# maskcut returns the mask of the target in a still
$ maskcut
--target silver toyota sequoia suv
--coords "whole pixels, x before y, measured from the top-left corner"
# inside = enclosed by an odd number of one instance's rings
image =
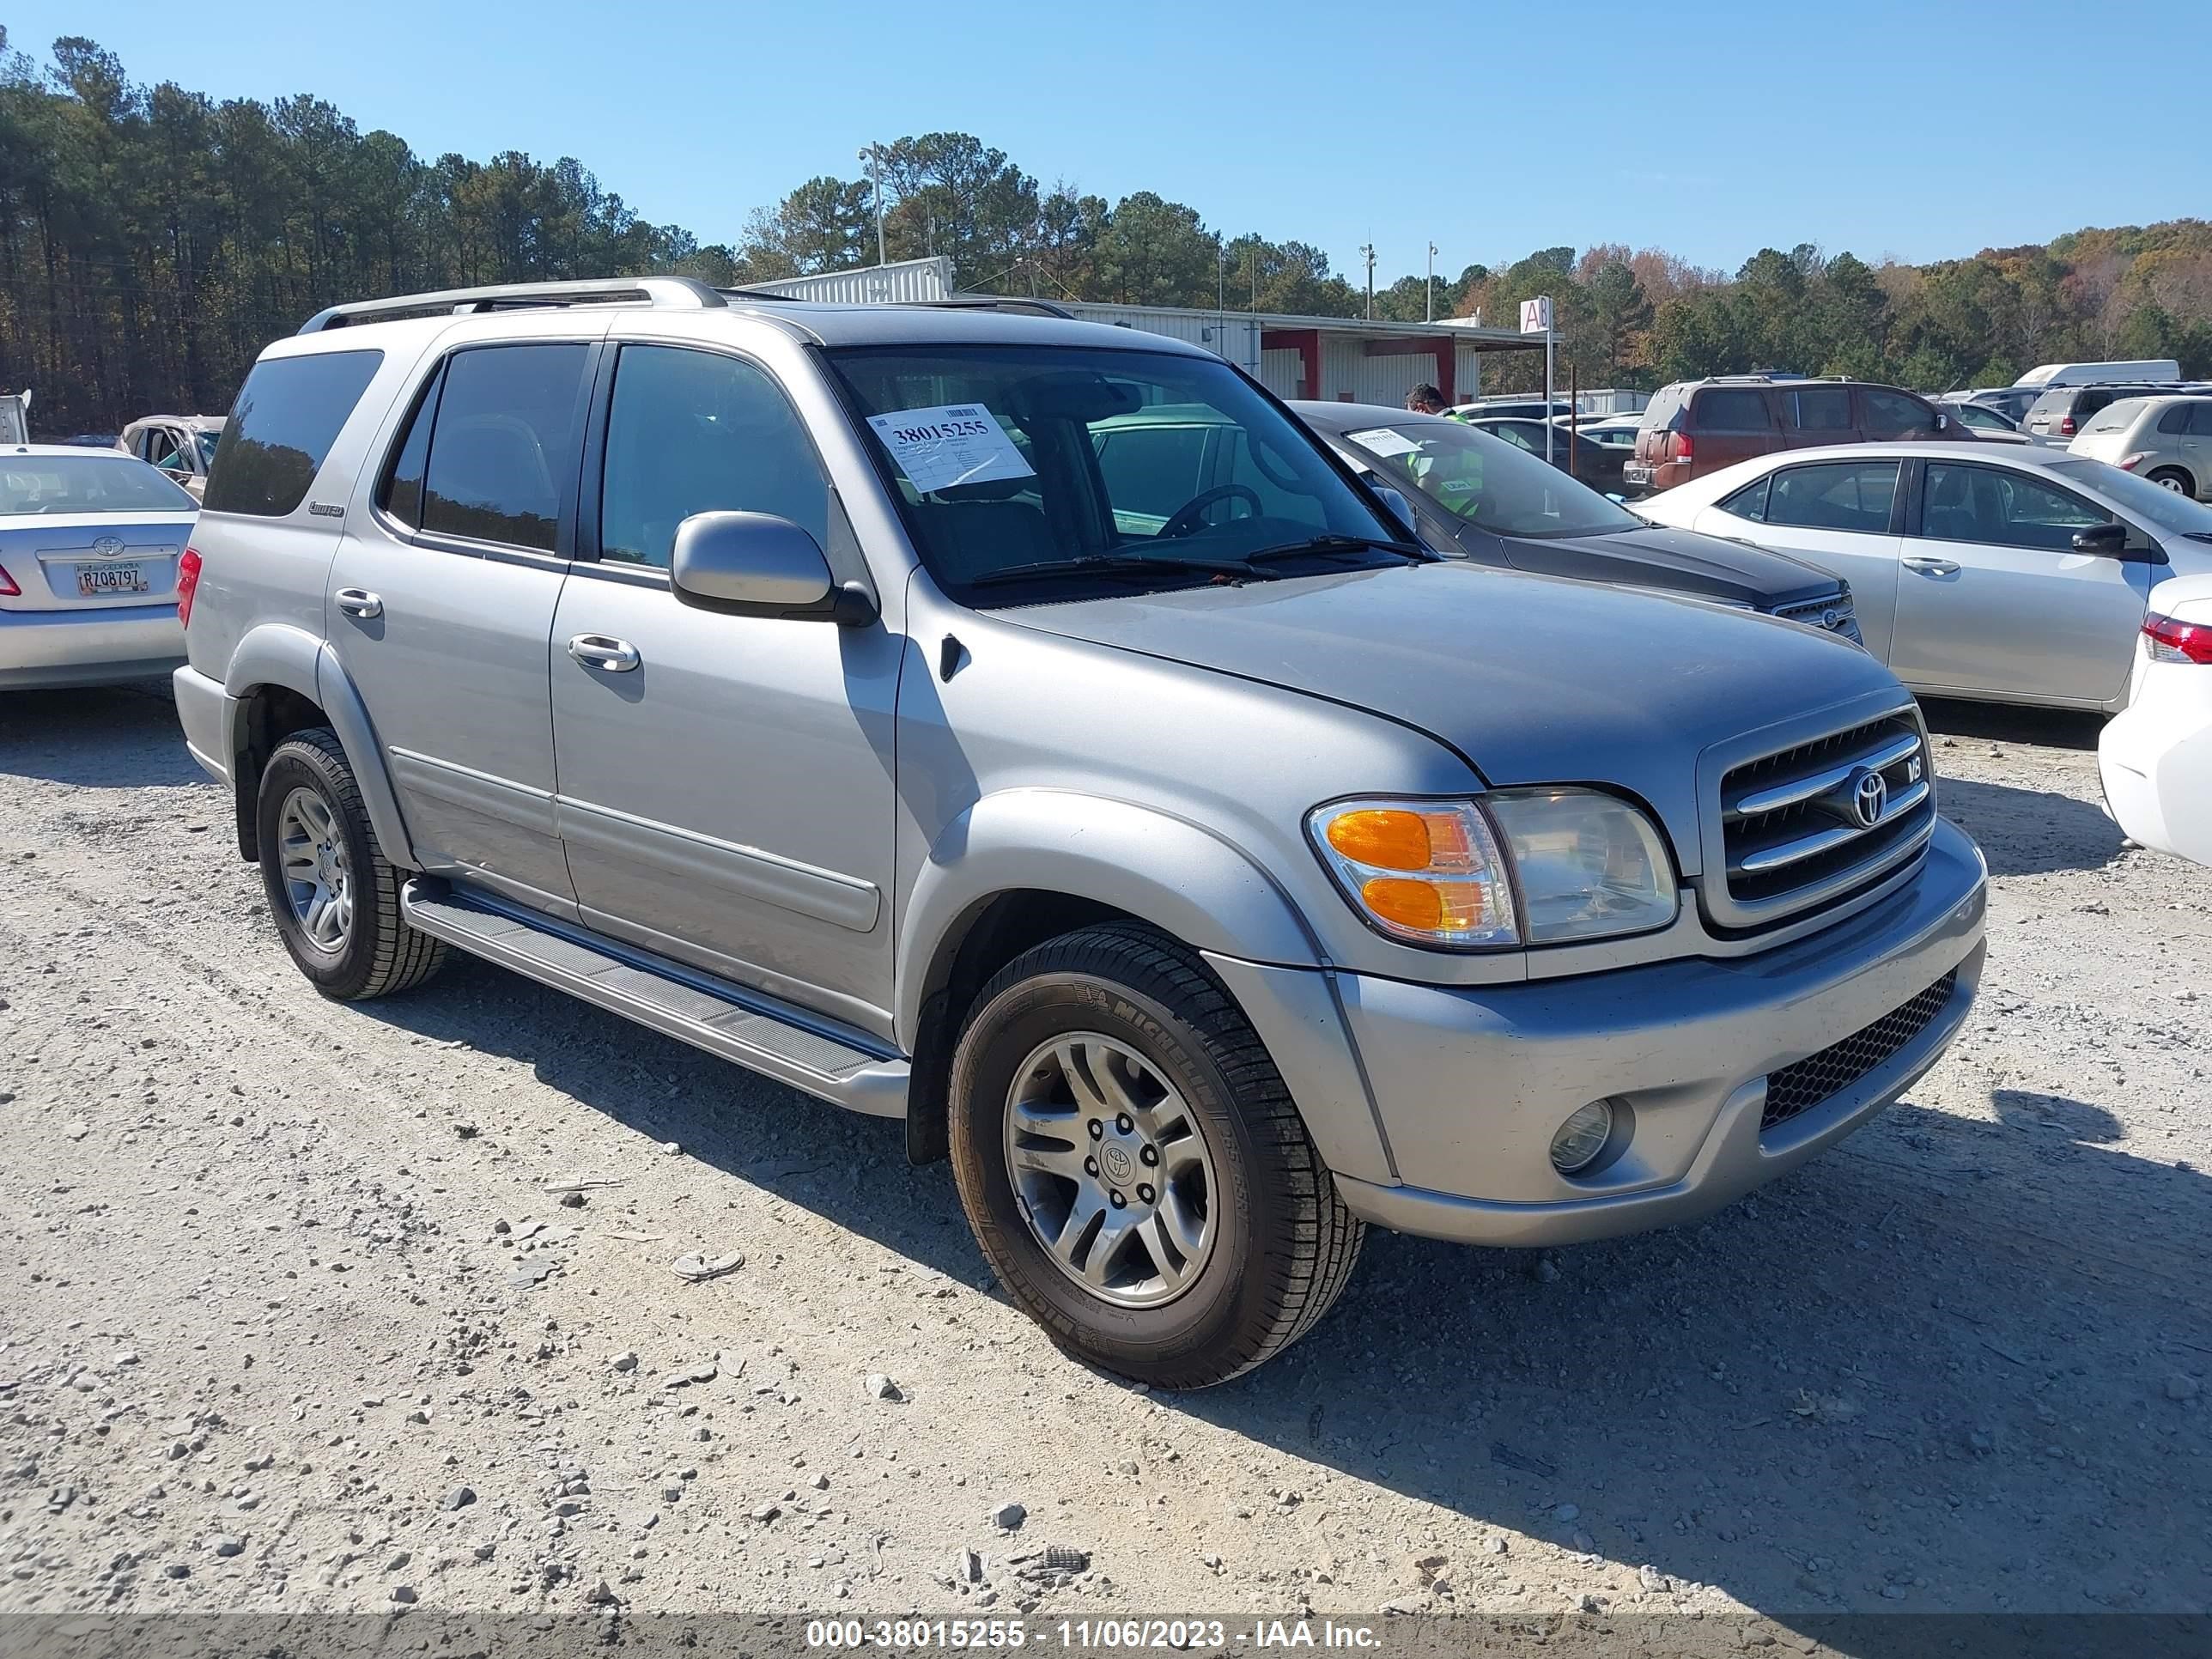
[[[173,684],[191,754],[234,793],[239,852],[260,863],[278,935],[307,978],[342,1000],[408,990],[458,947],[852,1110],[902,1120],[911,1158],[945,1157],[989,1267],[1057,1343],[1106,1368],[1167,1388],[1217,1383],[1266,1360],[1315,1325],[1347,1282],[1367,1223],[1478,1244],[1552,1246],[1696,1218],[1787,1170],[1865,1122],[1928,1069],[1966,1019],[1984,956],[1984,867],[1973,843],[1941,817],[1916,705],[1864,651],[1806,626],[1693,601],[1440,559],[1265,389],[1207,351],[1016,301],[828,307],[655,277],[429,294],[333,308],[263,353],[226,426],[180,581],[189,661]],[[1191,410],[1178,444],[1129,443],[1138,410]]]

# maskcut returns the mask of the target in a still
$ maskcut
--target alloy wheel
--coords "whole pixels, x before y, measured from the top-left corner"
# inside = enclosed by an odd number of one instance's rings
[[[1060,1036],[1035,1049],[1018,1068],[1010,1089],[1005,1115],[1005,1157],[1021,1212],[1037,1242],[1063,1274],[1103,1301],[1125,1308],[1149,1308],[1170,1301],[1196,1281],[1214,1247],[1218,1194],[1215,1168],[1200,1121],[1179,1092],[1135,1048],[1100,1033],[1079,1032]]]
[[[279,861],[286,894],[303,937],[317,950],[333,956],[344,950],[353,921],[353,881],[344,837],[334,811],[318,792],[303,786],[294,789],[285,798],[278,817]]]

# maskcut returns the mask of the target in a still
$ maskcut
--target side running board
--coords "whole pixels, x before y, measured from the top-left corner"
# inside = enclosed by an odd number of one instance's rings
[[[775,999],[579,927],[518,915],[502,905],[418,878],[402,889],[402,911],[409,925],[457,947],[836,1104],[873,1116],[904,1117],[908,1083],[908,1062],[855,1033],[835,1034],[829,1023]]]

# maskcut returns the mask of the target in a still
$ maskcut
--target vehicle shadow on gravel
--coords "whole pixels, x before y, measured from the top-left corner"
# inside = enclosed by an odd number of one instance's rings
[[[1661,1578],[1709,1583],[1785,1622],[1848,1610],[2169,1610],[2203,1601],[2212,1544],[2170,1518],[2199,1510],[2203,1400],[2190,1395],[2212,1366],[2212,1319],[2196,1266],[2212,1248],[2212,1192],[2203,1175],[2112,1150],[2119,1121],[2092,1101],[2004,1090],[1993,1122],[1903,1104],[1795,1176],[1693,1227],[1547,1254],[1470,1249],[1377,1232],[1335,1312],[1282,1358],[1220,1389],[1158,1398],[1169,1411],[1316,1466],[1256,1507],[1273,1572],[1417,1543],[1361,1534],[1361,1492],[1374,1486],[1580,1552],[1592,1592],[1624,1614],[1672,1606]],[[898,1125],[843,1114],[488,965],[457,957],[430,994],[360,1005],[363,1017],[530,1062],[539,1079],[621,1124],[964,1284],[990,1285],[943,1165],[908,1170]],[[1517,1577],[1514,1559],[1476,1552],[1417,1574],[1411,1553],[1382,1566],[1407,1598],[1439,1575],[1489,1609]]]
[[[2091,713],[1937,699],[1922,699],[1920,707],[1930,731],[1942,735],[2094,752],[2106,717]]]
[[[121,687],[39,691],[0,692],[0,774],[90,787],[160,787],[208,781],[186,750],[166,684],[151,681]]]
[[[2182,1540],[2160,1516],[2197,1507],[2212,1313],[2196,1266],[2212,1241],[2212,1185],[2200,1171],[2106,1150],[2124,1135],[2113,1113],[2087,1100],[2003,1089],[1994,1123],[1901,1104],[1850,1142],[1768,1190],[1691,1227],[1530,1257],[1370,1233],[1366,1262],[1336,1312],[1277,1366],[1177,1405],[1195,1415],[1463,1514],[1535,1533],[1591,1557],[1592,1587],[1650,1585],[1650,1574],[1711,1583],[1780,1620],[1848,1610],[2171,1611],[2204,1606],[2212,1548],[2200,1531]],[[1480,1559],[1450,1564],[1480,1587],[1499,1578]]]
[[[1981,848],[1992,876],[2003,877],[2100,869],[2114,862],[2124,852],[2124,837],[2118,825],[2095,805],[2066,794],[1946,776],[1938,781],[1940,811],[1966,830]]]

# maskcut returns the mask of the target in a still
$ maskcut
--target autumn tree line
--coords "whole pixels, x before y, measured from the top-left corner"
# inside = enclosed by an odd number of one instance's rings
[[[386,294],[517,281],[670,272],[724,285],[872,264],[877,258],[878,180],[888,258],[949,257],[962,289],[1065,299],[1357,317],[1371,300],[1315,245],[1210,228],[1196,209],[1139,190],[1113,202],[1063,182],[1046,185],[973,135],[944,132],[899,138],[850,176],[813,177],[750,216],[734,243],[704,243],[684,227],[648,223],[574,158],[421,156],[392,132],[368,131],[313,96],[219,101],[171,82],[133,82],[115,55],[80,37],[57,40],[44,60],[11,47],[0,27],[0,389],[31,385],[41,433],[108,430],[149,410],[222,411],[260,348],[328,303]],[[1587,385],[1650,386],[1692,375],[1776,367],[1886,380],[1929,391],[2008,381],[2036,362],[2173,356],[2190,374],[2212,377],[2212,223],[2193,218],[2142,228],[2077,230],[2050,242],[1917,266],[1800,246],[1761,250],[1735,272],[1701,268],[1658,249],[1554,247],[1428,282],[1417,272],[1376,288],[1373,314],[1400,321],[1473,314],[1511,326],[1521,299],[1551,294],[1561,333],[1561,365]],[[1541,374],[1539,359],[1516,353],[1492,362],[1489,385],[1512,390]]]

